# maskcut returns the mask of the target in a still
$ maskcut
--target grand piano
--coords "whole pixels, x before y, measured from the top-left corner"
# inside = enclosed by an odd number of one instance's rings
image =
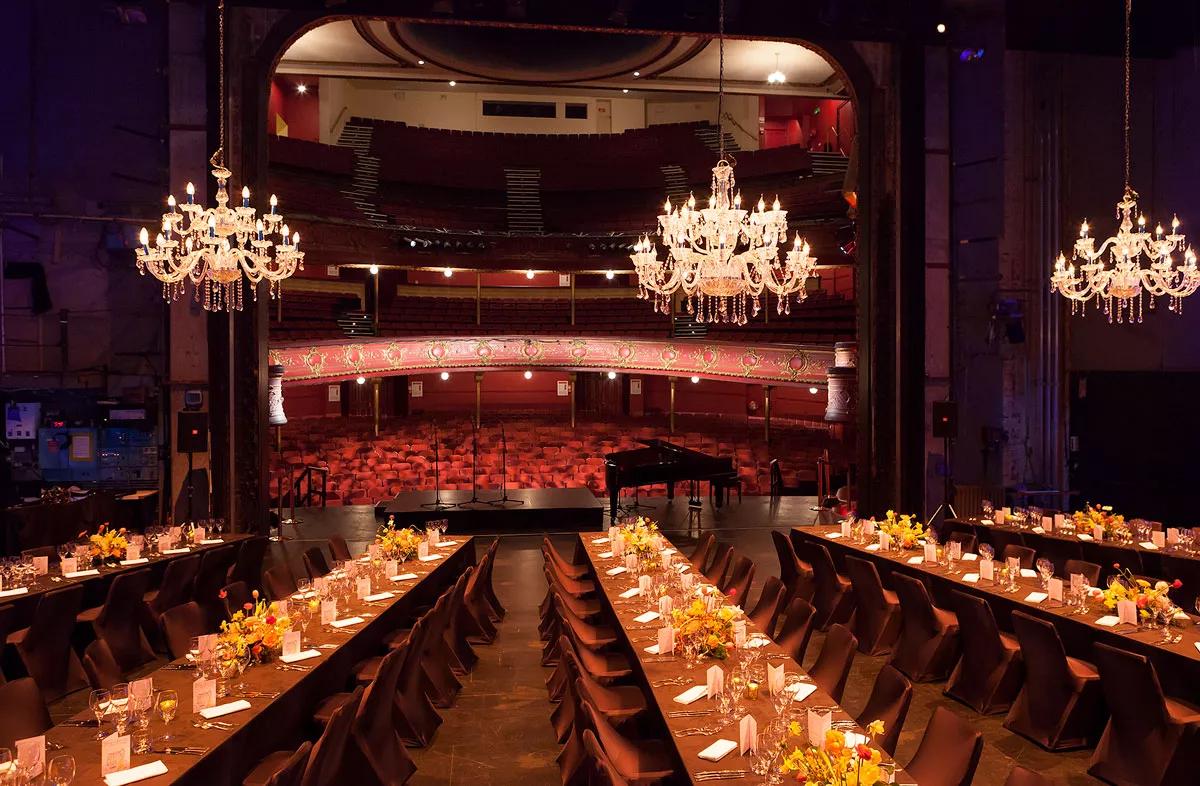
[[[736,478],[736,470],[732,458],[711,456],[659,439],[638,440],[647,447],[609,453],[606,458],[606,483],[610,499],[610,516],[616,517],[621,489],[663,483],[667,483],[667,497],[674,498],[674,484],[683,481],[693,481],[691,501],[698,504],[696,487],[699,481]],[[716,498],[719,506],[722,496],[718,494]]]

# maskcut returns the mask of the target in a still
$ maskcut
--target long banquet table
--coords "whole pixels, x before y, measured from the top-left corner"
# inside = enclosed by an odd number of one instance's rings
[[[606,571],[622,563],[620,559],[600,557],[610,549],[606,539],[592,534],[579,534],[603,597],[623,638],[622,643],[651,700],[651,706],[670,733],[669,739],[678,757],[678,783],[698,784],[697,775],[705,771],[724,770],[745,770],[748,774],[743,778],[721,779],[722,783],[760,784],[764,778],[750,773],[752,758],[734,751],[716,763],[700,759],[698,754],[718,739],[738,740],[738,727],[734,723],[709,736],[675,736],[677,731],[715,722],[713,717],[669,717],[673,710],[717,710],[715,701],[704,698],[685,706],[672,700],[688,688],[688,684],[653,687],[657,681],[690,674],[697,684],[704,684],[706,670],[715,663],[725,670],[727,679],[736,671],[738,661],[736,653],[724,662],[704,660],[700,667],[685,672],[683,657],[664,658],[644,652],[663,623],[660,619],[643,626],[633,619],[651,608],[647,603],[624,601],[617,596],[637,584],[631,572],[609,577]],[[763,656],[759,667],[761,691],[758,700],[742,700],[742,714],[754,715],[761,733],[775,715],[767,689],[764,662],[773,665],[787,664],[787,672],[807,676],[783,649],[771,642],[759,649]],[[800,710],[816,707],[832,707],[834,723],[854,719],[818,687],[805,701],[796,703]],[[895,784],[910,784],[913,780],[897,766]],[[747,620],[747,637],[759,631],[753,623]],[[799,745],[804,739],[789,740]],[[697,581],[704,582],[703,577],[697,574]]]
[[[1055,624],[1068,654],[1090,662],[1093,656],[1093,642],[1099,641],[1147,656],[1155,666],[1166,693],[1194,702],[1200,697],[1200,633],[1192,620],[1171,630],[1182,639],[1177,643],[1161,643],[1161,630],[1135,629],[1128,625],[1108,627],[1097,624],[1096,620],[1110,613],[1097,598],[1089,601],[1087,615],[1080,615],[1064,604],[1047,599],[1039,603],[1026,600],[1029,593],[1042,590],[1039,578],[1019,578],[1017,591],[1013,594],[983,579],[973,583],[963,577],[976,571],[972,562],[963,562],[953,574],[945,564],[933,566],[909,562],[922,557],[922,550],[883,552],[870,548],[872,543],[857,543],[841,534],[839,526],[792,528],[793,537],[826,545],[839,570],[844,570],[845,555],[852,555],[873,561],[886,585],[892,573],[900,572],[922,580],[928,587],[936,605],[953,610],[952,593],[956,591],[977,595],[988,601],[1000,628],[1012,632],[1011,613],[1016,609],[1046,619]]]
[[[316,619],[310,625],[302,647],[319,649],[321,657],[302,661],[298,665],[312,667],[307,672],[280,669],[270,663],[247,668],[242,678],[251,693],[279,693],[275,698],[248,698],[251,708],[219,718],[237,725],[229,731],[196,728],[192,723],[192,685],[195,675],[183,659],[152,673],[155,691],[174,689],[179,695],[179,713],[169,727],[155,716],[149,729],[152,739],[169,732],[171,746],[208,748],[203,756],[152,753],[131,755],[131,768],[160,759],[168,768],[168,773],[138,782],[154,786],[165,784],[237,784],[260,759],[273,751],[297,747],[310,727],[312,713],[322,699],[349,686],[355,664],[379,653],[384,638],[407,621],[417,608],[430,604],[475,561],[475,546],[471,537],[455,536],[454,545],[438,550],[441,560],[403,563],[400,570],[417,574],[418,578],[371,589],[396,593],[394,598],[373,604],[357,601],[338,613],[339,618],[362,616],[365,622],[346,629],[324,629]],[[47,752],[47,757],[70,753],[77,762],[76,784],[101,783],[100,743],[95,739],[97,728],[58,725],[46,732],[47,740],[65,747]],[[90,711],[84,710],[70,720],[95,720]],[[229,696],[218,699],[218,704],[238,699],[233,690]]]

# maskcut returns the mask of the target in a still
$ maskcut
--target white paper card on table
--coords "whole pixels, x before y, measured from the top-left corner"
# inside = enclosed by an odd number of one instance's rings
[[[336,620],[337,616],[336,600],[330,599],[321,602],[321,614],[320,625],[330,625]]]
[[[1179,528],[1167,528],[1165,542],[1168,544],[1173,545],[1179,542]]]
[[[670,568],[673,560],[673,551],[665,550],[660,554],[662,569],[666,570]]]
[[[284,633],[282,644],[282,657],[284,658],[298,654],[301,649],[301,632],[293,630]]]
[[[651,655],[660,655],[660,647],[657,643],[644,648],[644,652]]]
[[[19,768],[34,779],[41,775],[45,767],[46,755],[46,740],[44,735],[38,736],[15,741],[15,754]]]
[[[35,556],[33,559],[33,565],[36,575],[47,575],[49,571],[49,556]]]
[[[968,573],[963,575],[963,581],[969,583],[977,583],[980,579],[980,575],[977,573]]]
[[[964,561],[978,561],[978,554],[970,552],[966,552],[962,554],[961,559]]]
[[[881,548],[879,543],[871,543],[864,548],[869,551],[877,551]]]
[[[852,525],[851,520],[847,519],[840,522],[840,531],[842,537],[849,537],[851,534],[851,529]]]
[[[916,556],[908,558],[907,563],[915,565],[924,563],[924,557],[920,556]]]
[[[1046,531],[1044,527],[1040,526],[1034,526],[1031,531],[1037,534],[1044,534]]]
[[[979,560],[979,574],[982,579],[989,581],[994,581],[994,560]]]
[[[598,558],[607,559],[612,558],[614,556],[612,551],[608,551],[604,552],[597,553]]]
[[[665,617],[671,613],[673,609],[673,598],[669,595],[665,595],[659,598],[658,606],[659,606],[658,610],[660,615]]]
[[[192,693],[193,713],[199,713],[216,705],[217,686],[215,679],[206,679],[202,678],[194,681],[192,687]]]
[[[425,562],[436,561],[443,556],[439,554],[429,554],[427,555],[418,557],[418,561]]]
[[[1063,591],[1064,585],[1062,579],[1051,577],[1047,584],[1047,593],[1050,599],[1059,602],[1063,602]]]
[[[653,581],[652,577],[648,575],[643,575],[638,578],[638,585],[642,592],[644,594],[648,593],[652,587]]]
[[[28,587],[19,587],[17,588],[0,591],[0,597],[7,597],[24,594],[28,593],[29,589]]]
[[[935,563],[937,562],[937,545],[930,543],[926,543],[923,548],[924,562]]]
[[[1092,535],[1095,540],[1104,540],[1104,531],[1103,526],[1099,524],[1094,524],[1092,530]]]
[[[172,548],[161,551],[161,554],[166,555],[182,554],[191,552],[189,547],[180,547],[178,548]]]
[[[152,699],[154,691],[152,677],[148,677],[143,679],[131,680],[127,685],[129,699],[134,700],[134,706],[137,707],[149,708],[152,703]]]
[[[1195,646],[1198,651],[1200,651],[1200,642],[1195,642]]]
[[[1085,533],[1078,533],[1077,538],[1082,541],[1089,541],[1093,540],[1092,535]]]
[[[221,544],[225,542],[222,538],[203,538],[198,542],[202,545],[214,545]]]
[[[824,742],[828,731],[830,730],[832,721],[832,713],[828,711],[822,711],[810,709],[807,714],[807,730],[808,738],[811,744],[819,746],[824,746]]]
[[[149,763],[103,775],[105,786],[125,786],[129,784],[166,774],[168,770],[165,764],[160,759]]]
[[[597,545],[605,544],[610,542],[610,537],[602,537],[600,538],[592,539],[590,543]]]
[[[130,751],[130,739],[129,735],[119,736],[115,733],[103,739],[101,747],[101,767],[102,775],[107,775],[129,769]]]
[[[606,571],[606,575],[613,576],[618,575],[627,572],[628,569],[624,566],[617,566]]]
[[[886,551],[890,549],[891,539],[890,534],[881,530],[878,534],[878,543],[880,549]]]
[[[1117,607],[1118,617],[1121,624],[1128,624],[1137,625],[1137,607],[1135,602],[1131,600],[1123,600],[1117,602]]]
[[[842,533],[839,531],[832,531],[827,533],[826,533],[825,537],[832,539],[842,538]]]
[[[371,594],[371,588],[370,579],[366,577],[356,579],[356,595],[359,600],[362,600]]]
[[[142,557],[132,557],[120,561],[121,566],[130,566],[148,563],[150,559]]]
[[[705,698],[707,694],[707,685],[695,685],[672,699],[678,704],[688,705],[702,698]]]
[[[401,581],[413,580],[418,578],[418,575],[412,572],[408,573],[390,576],[390,580],[394,582]]]
[[[719,666],[713,665],[706,671],[706,686],[708,699],[714,698],[718,696],[723,692],[724,686],[724,670]]]
[[[459,542],[451,540],[443,541],[439,540],[435,543],[436,547],[441,548],[447,548],[457,546]]]
[[[736,638],[739,634],[744,643],[747,633],[746,626],[746,622],[744,619],[741,619],[733,621],[732,628]],[[738,644],[739,647],[744,646],[743,644]]]
[[[1166,544],[1166,537],[1164,532],[1156,531],[1151,533],[1151,539],[1157,548],[1163,548]]]
[[[201,716],[207,719],[213,719],[241,711],[252,708],[250,702],[243,699],[240,699],[235,701],[216,706],[211,707],[200,712]]]
[[[363,598],[363,601],[373,603],[389,599],[395,597],[393,593],[384,591],[382,592],[368,595]]]
[[[737,749],[738,743],[732,740],[720,739],[703,750],[698,755],[701,759],[712,762],[717,762],[733,751]]]
[[[1106,615],[1095,620],[1096,624],[1105,627],[1113,627],[1120,623],[1119,617],[1114,615]]]
[[[60,570],[63,574],[72,573],[77,570],[77,559],[74,557],[63,557],[60,562]]]
[[[625,554],[625,567],[630,570],[634,570],[638,567],[639,561],[637,555],[633,553]]]
[[[360,616],[351,617],[337,620],[330,623],[334,628],[343,628],[364,622],[364,619]]]
[[[640,587],[633,587],[620,593],[619,597],[625,599],[635,597],[640,595],[641,591]]]
[[[318,657],[320,656],[320,651],[313,649],[306,649],[290,655],[285,654],[280,657],[280,660],[285,663],[292,663]]]
[[[1049,594],[1040,591],[1036,591],[1028,594],[1024,599],[1026,602],[1035,603],[1040,603],[1046,600]]]
[[[193,540],[196,542],[203,543],[207,536],[207,531],[205,527],[201,526],[197,526],[193,528]]]
[[[648,623],[660,618],[661,615],[656,611],[648,611],[634,618],[634,621],[640,624]]]
[[[817,687],[814,683],[796,683],[792,690],[794,702],[804,702],[808,698],[816,691]]]
[[[1043,531],[1051,531],[1055,528],[1053,518],[1050,516],[1043,516],[1041,524]]]
[[[1022,568],[1020,570],[1020,576],[1024,578],[1034,578],[1038,575],[1036,571],[1032,569]]]
[[[670,654],[674,652],[675,639],[673,627],[668,625],[659,629],[658,632],[657,654]]]
[[[429,546],[428,541],[423,541],[418,544],[418,558],[422,559],[429,555]]]
[[[198,651],[202,659],[206,658],[210,654],[215,650],[218,638],[218,634],[206,634],[197,637],[198,643]]]
[[[785,675],[785,664],[774,666],[768,664],[766,673],[767,677],[767,685],[769,694],[774,696],[784,689]]]
[[[88,569],[86,570],[78,570],[63,574],[65,578],[77,578],[96,575],[99,575],[99,569]]]
[[[680,576],[681,587],[684,592],[691,592],[695,581],[695,576],[691,574],[684,574]]]
[[[687,572],[691,568],[690,564],[684,563],[681,562],[675,565],[676,570],[681,574]]]
[[[392,559],[384,561],[384,574],[390,577],[399,573],[399,561]]]
[[[739,752],[744,755],[752,753],[756,751],[758,734],[756,720],[752,715],[747,714],[741,720],[739,724]]]
[[[1153,542],[1149,541],[1145,541],[1138,544],[1141,548],[1149,550],[1157,550],[1158,546]]]
[[[1065,522],[1065,514],[1058,513],[1053,515],[1053,529],[1058,530],[1062,528]]]

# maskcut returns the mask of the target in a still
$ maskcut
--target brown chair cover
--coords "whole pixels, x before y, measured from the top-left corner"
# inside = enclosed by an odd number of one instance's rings
[[[445,636],[446,642],[454,657],[452,668],[456,674],[464,674],[474,669],[478,661],[478,657],[467,639],[469,630],[462,615],[469,614],[463,607],[467,587],[476,569],[469,567],[460,576],[453,588],[448,615],[448,623]]]
[[[262,567],[269,544],[269,539],[265,537],[254,537],[241,541],[230,577],[231,582],[242,581],[252,588],[261,588],[263,581],[263,571]]]
[[[829,628],[819,654],[809,673],[814,682],[831,697],[834,702],[840,703],[854,658],[858,642],[850,629],[840,624],[834,624]]]
[[[46,545],[21,550],[21,557],[47,557],[50,563],[52,564],[58,561],[57,547],[50,545]]]
[[[713,559],[708,568],[700,571],[711,584],[720,586],[726,574],[734,556],[732,544],[725,543],[715,545]]]
[[[487,597],[486,577],[494,560],[494,552],[489,550],[468,580],[459,616],[459,623],[469,644],[490,644],[494,641],[498,631],[490,616],[490,604]]]
[[[581,673],[581,668],[568,637],[563,634],[559,647],[562,655],[554,671],[558,673],[557,685],[553,684],[554,679],[546,680],[551,702],[557,704],[550,714],[551,725],[560,744],[566,744],[576,732],[575,725],[579,710],[574,684]]]
[[[953,667],[958,657],[959,637],[959,625],[956,615],[952,612],[935,607],[923,582],[906,574],[894,573],[892,577],[900,604],[902,620],[900,635],[889,662],[901,672],[916,682],[943,680]]]
[[[709,561],[712,557],[716,546],[716,535],[712,532],[707,532],[699,537],[696,549],[692,553],[689,558],[693,568],[701,572],[707,567]]]
[[[313,579],[324,576],[330,572],[330,568],[323,552],[319,546],[315,546],[303,551],[302,560],[310,579]]]
[[[590,730],[584,730],[582,737],[585,751],[594,764],[596,769],[594,775],[597,782],[596,786],[628,786],[630,782],[623,777],[601,746],[595,734]]]
[[[576,689],[580,698],[589,701],[595,709],[604,714],[614,726],[619,726],[643,714],[648,706],[646,698],[641,688],[635,685],[603,685],[596,679],[578,662],[569,642],[564,642],[564,658],[571,664],[570,669],[576,673]]]
[[[294,577],[286,563],[281,563],[272,567],[264,572],[264,586],[268,596],[272,600],[279,600],[286,599],[296,592],[296,585]]]
[[[727,576],[724,583],[720,588],[725,593],[732,604],[740,606],[745,606],[755,570],[754,564],[748,557],[736,556],[727,572]]]
[[[397,705],[407,728],[401,727],[400,732],[406,744],[421,747],[430,745],[443,720],[431,702],[426,688],[427,680],[422,664],[421,653],[429,633],[425,618],[421,618],[414,625],[408,639],[408,645],[401,650],[405,653],[403,666],[400,671],[396,696]]]
[[[494,586],[494,572],[495,560],[500,543],[498,537],[489,547],[485,554],[485,559],[480,561],[479,570],[483,573],[482,582],[482,594],[488,605],[492,622],[499,623],[506,615],[506,609],[499,599]]]
[[[1005,786],[1056,786],[1053,781],[1040,773],[1017,765],[1010,773],[1009,776],[1005,782]]]
[[[353,556],[345,539],[341,534],[334,534],[328,538],[328,545],[332,559],[336,562],[343,562],[353,560]]]
[[[813,628],[813,622],[815,615],[815,608],[803,598],[797,597],[790,602],[784,616],[776,642],[780,647],[790,654],[797,665],[802,665]]]
[[[142,620],[139,611],[150,585],[151,575],[147,569],[118,573],[109,586],[103,607],[85,611],[76,618],[81,624],[90,622],[97,638],[104,639],[122,671],[131,671],[154,659],[154,653],[143,631]]]
[[[909,777],[921,786],[970,786],[979,760],[983,745],[983,735],[953,712],[941,706],[935,708],[913,759],[904,767]]]
[[[1084,661],[1068,657],[1055,627],[1051,622],[1017,611],[1012,612],[1012,622],[1021,650],[1025,668],[1025,682],[1004,723],[1006,728],[1029,738],[1048,750],[1058,751],[1093,746],[1103,727],[1104,707],[1099,674],[1094,666]]]
[[[453,590],[449,590],[440,596],[434,606],[423,618],[427,628],[425,636],[421,644],[420,656],[423,669],[427,677],[427,687],[431,699],[436,707],[447,708],[453,707],[462,685],[455,676],[451,667],[452,652],[446,643],[446,634],[449,626],[450,596]]]
[[[807,558],[813,569],[815,589],[812,603],[817,612],[813,623],[818,630],[826,631],[831,624],[848,622],[854,610],[855,600],[849,580],[838,574],[828,550],[823,544],[806,542],[801,557]]]
[[[344,776],[351,729],[363,696],[364,689],[358,686],[349,699],[334,712],[320,737],[312,748],[301,781],[301,786],[338,786],[342,784],[354,782],[353,775],[349,778]]]
[[[393,651],[383,658],[377,678],[365,689],[351,727],[351,734],[359,752],[378,782],[390,786],[398,786],[406,782],[416,770],[416,766],[406,752],[395,715],[399,712],[396,706],[397,686],[406,655],[404,651]]]
[[[897,742],[910,706],[913,693],[912,683],[899,670],[885,663],[878,674],[866,704],[857,717],[857,721],[863,728],[877,719],[884,723],[884,734],[874,739],[880,748],[890,755],[894,755]]]
[[[1083,560],[1071,559],[1064,562],[1063,569],[1063,574],[1069,582],[1070,576],[1078,574],[1083,575],[1089,586],[1100,586],[1101,566],[1097,564]]]
[[[84,593],[82,584],[46,592],[39,600],[30,627],[12,633],[7,640],[15,646],[27,673],[41,690],[44,701],[50,702],[87,685],[87,678],[80,661],[71,645],[71,637]]]
[[[196,578],[194,599],[207,612],[209,625],[214,631],[225,616],[224,604],[219,596],[221,589],[229,583],[228,574],[234,563],[237,553],[237,543],[224,547],[220,547],[204,553]]]
[[[0,747],[7,748],[15,753],[15,744],[16,740],[43,735],[53,725],[43,697],[43,693],[33,678],[23,677],[0,686],[0,707],[5,708],[0,714]]]
[[[627,657],[617,652],[602,651],[598,652],[582,644],[576,636],[574,631],[568,627],[564,627],[564,632],[571,643],[573,651],[579,664],[595,679],[605,685],[613,684],[631,677],[632,672],[631,665]]]
[[[1033,568],[1036,555],[1036,549],[1021,545],[1009,544],[1004,547],[999,553],[999,558],[1001,563],[1007,562],[1008,559],[1013,558],[1019,559],[1021,568],[1025,569],[1029,569]]]
[[[581,689],[577,682],[576,689],[579,694],[582,711],[580,719],[583,723],[584,730],[591,730],[596,736],[601,748],[605,751],[614,768],[625,780],[636,781],[640,784],[655,784],[672,776],[675,771],[675,757],[671,749],[660,740],[640,738],[631,740],[623,735],[609,723],[608,719],[583,697]]]
[[[299,786],[308,759],[311,754],[312,742],[306,741],[295,751],[276,751],[261,759],[242,781],[242,786]]]
[[[566,739],[556,761],[559,767],[562,786],[593,786],[587,753],[584,746],[582,735],[586,728],[586,720],[583,715],[582,706],[573,679],[564,685],[561,706],[566,705],[567,709],[563,711],[569,714],[569,722],[566,726]]]
[[[211,630],[208,624],[208,615],[196,601],[190,601],[167,611],[161,618],[168,650],[173,659],[182,658],[189,651],[191,638],[206,634]]]
[[[587,622],[574,613],[565,603],[561,595],[556,594],[555,603],[563,623],[569,627],[577,641],[591,649],[598,649],[612,644],[617,641],[618,637],[614,630],[607,626],[598,626]]]
[[[789,595],[795,593],[801,578],[801,569],[800,562],[787,535],[779,530],[771,530],[772,540],[780,567],[780,578],[789,591]],[[804,566],[808,573],[811,579],[811,570]]]
[[[253,604],[253,598],[250,587],[244,581],[238,581],[225,585],[220,592],[224,607],[226,618],[231,618],[237,611],[245,611],[245,604]]]
[[[123,681],[122,672],[111,651],[104,639],[96,639],[87,646],[82,659],[82,665],[92,689],[110,689],[113,685]]]
[[[15,613],[15,608],[11,605],[0,606],[0,649],[4,647],[3,643],[9,641],[9,637],[14,623]],[[2,671],[0,671],[0,685],[4,685],[5,677]]]
[[[789,533],[788,540],[797,563],[799,578],[794,591],[795,596],[802,597],[812,603],[816,590],[815,577],[811,563],[807,556],[806,546],[807,541],[801,533],[793,531]]]
[[[1000,632],[990,607],[982,598],[965,593],[952,592],[952,600],[960,628],[961,656],[947,683],[945,693],[984,714],[1000,713],[1008,710],[1020,689],[1023,673],[1020,649],[1014,637]]]
[[[785,583],[778,578],[770,575],[764,583],[756,603],[747,615],[757,628],[773,638],[778,620],[783,611],[788,592]]]
[[[156,628],[160,626],[162,614],[169,609],[193,599],[195,581],[203,555],[197,554],[175,559],[167,564],[159,590],[148,593],[146,603]]]
[[[855,598],[855,612],[852,623],[860,652],[870,655],[882,655],[890,652],[900,632],[901,609],[895,593],[885,589],[874,563],[857,557],[846,556],[845,565]]]
[[[563,558],[559,552],[554,547],[549,537],[543,536],[542,550],[545,557],[554,562],[560,573],[575,579],[581,579],[590,576],[590,568],[586,565],[576,564]]]
[[[1200,727],[1200,707],[1164,695],[1154,667],[1146,657],[1097,642],[1095,646],[1095,659],[1110,717],[1089,766],[1088,773],[1107,782],[1124,786],[1154,786],[1195,782],[1200,764],[1200,747],[1196,742]]]

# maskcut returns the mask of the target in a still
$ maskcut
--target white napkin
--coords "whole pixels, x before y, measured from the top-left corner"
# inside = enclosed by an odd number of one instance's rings
[[[1078,533],[1077,536],[1078,539],[1084,541],[1089,541],[1093,540],[1093,536],[1085,533]]]
[[[698,754],[701,759],[712,762],[719,761],[731,752],[738,748],[738,743],[732,740],[723,739],[719,739],[706,748]]]
[[[459,542],[450,540],[446,541],[442,541],[438,540],[440,541],[434,545],[438,548],[445,548],[450,547],[457,546]]]
[[[978,561],[978,556],[976,553],[966,552],[962,554],[961,559],[964,561]]]
[[[1041,526],[1034,526],[1031,531],[1038,534],[1045,534],[1045,529]]]
[[[1158,546],[1154,543],[1150,541],[1146,541],[1144,542],[1140,542],[1139,545],[1141,548],[1149,550],[1157,550]]]
[[[438,554],[432,554],[424,556],[418,557],[419,561],[426,562],[435,561],[442,558],[442,555]]]
[[[123,566],[128,566],[148,563],[150,559],[143,557],[142,558],[130,559],[121,560],[120,564]]]
[[[880,543],[873,543],[866,546],[866,550],[871,551],[878,551],[880,547]]]
[[[648,623],[657,619],[661,616],[657,611],[648,611],[634,618],[634,621],[640,624]]]
[[[606,574],[610,576],[620,575],[621,574],[627,572],[628,569],[624,566],[617,566],[606,571]]]
[[[769,694],[773,696],[777,694],[784,689],[785,673],[785,664],[774,666],[767,664],[767,685]]]
[[[186,553],[190,552],[190,547],[180,547],[178,548],[167,549],[161,551],[161,554],[166,555],[179,554]]]
[[[365,620],[361,617],[357,616],[336,620],[329,624],[336,628],[342,628],[361,623]]]
[[[309,599],[317,597],[318,593],[315,591],[309,591],[302,593],[297,593],[291,596],[292,598],[297,599]]]
[[[390,581],[404,581],[416,579],[418,578],[418,575],[414,573],[405,573],[403,574],[397,575],[390,577]]]
[[[691,704],[707,695],[707,685],[697,685],[690,688],[684,692],[674,697],[672,701],[685,705]]]
[[[209,539],[203,539],[198,542],[203,545],[210,545],[221,544],[225,541],[221,538],[211,538]]]
[[[76,578],[88,576],[99,575],[99,569],[89,569],[87,570],[81,570],[63,574],[65,578]]]
[[[243,699],[201,710],[199,714],[206,719],[212,719],[252,708],[250,702]]]
[[[842,534],[839,530],[834,532],[829,532],[825,534],[825,537],[832,539],[842,538]]]
[[[612,551],[605,551],[607,552],[602,552],[597,555],[599,558],[608,559],[614,556]]]
[[[1034,578],[1038,576],[1037,571],[1032,569],[1022,568],[1020,571],[1020,576],[1024,578]]]
[[[640,587],[634,587],[621,593],[620,593],[619,597],[626,599],[630,598],[635,597],[641,594],[641,590]]]
[[[651,655],[656,655],[660,654],[660,647],[657,643],[644,648],[644,652],[645,652]]]
[[[394,593],[385,591],[365,596],[363,599],[366,602],[377,602],[395,597]]]
[[[755,718],[751,715],[747,714],[741,720],[739,724],[739,750],[743,755],[755,752],[757,745],[757,726]]]
[[[121,786],[168,773],[166,765],[160,760],[152,762],[103,776],[106,786]]]
[[[605,544],[610,542],[610,537],[602,537],[598,538],[592,540],[591,543],[596,545]]]
[[[1098,625],[1106,627],[1115,627],[1120,621],[1119,617],[1114,615],[1104,615],[1094,622]],[[1198,648],[1200,648],[1200,643],[1197,643]]]
[[[26,586],[13,589],[0,591],[0,597],[7,597],[24,594],[28,593],[29,590]]]
[[[918,565],[924,563],[924,557],[920,556],[914,556],[907,559],[908,564]]]
[[[803,702],[815,692],[818,687],[812,683],[797,683],[793,689],[793,700],[796,702]]]
[[[288,664],[309,659],[320,656],[320,651],[309,649],[290,655],[284,655],[280,656],[280,661]]]
[[[1048,594],[1043,592],[1036,591],[1028,594],[1024,599],[1026,602],[1035,603],[1040,603],[1047,599]]]
[[[977,573],[969,573],[963,575],[963,581],[969,583],[977,583],[980,579],[980,575]]]
[[[720,666],[713,665],[706,672],[706,682],[707,698],[714,698],[718,696],[723,692],[724,682],[724,672]]]

